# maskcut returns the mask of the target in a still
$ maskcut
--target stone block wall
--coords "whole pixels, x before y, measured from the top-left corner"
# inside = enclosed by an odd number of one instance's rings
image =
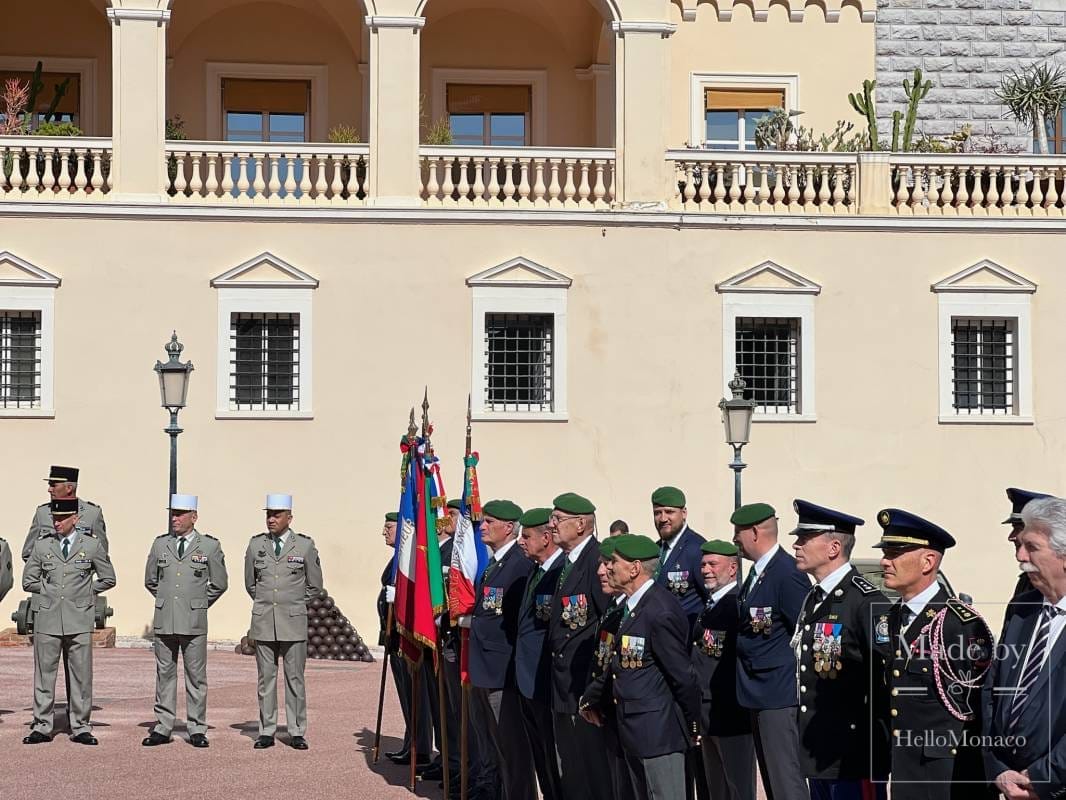
[[[1038,9],[1049,0],[1033,0],[879,0],[876,24],[876,95],[882,140],[891,136],[891,115],[894,110],[906,111],[906,98],[902,84],[919,67],[933,85],[920,107],[916,131],[935,136],[949,135],[969,123],[975,136],[1000,134],[1004,140],[1031,149],[1032,133],[1019,126],[998,101],[995,92],[1003,75],[1042,60],[1066,64],[1066,11]]]

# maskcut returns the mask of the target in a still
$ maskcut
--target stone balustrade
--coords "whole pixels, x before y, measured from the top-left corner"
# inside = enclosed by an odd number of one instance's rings
[[[432,207],[507,208],[545,208],[583,210],[608,209],[615,200],[615,151],[610,149],[516,148],[424,146],[420,148],[422,184],[421,196],[425,205]]]
[[[1066,159],[1061,156],[948,154],[893,154],[891,158],[893,195],[892,206],[900,215],[1062,217],[1066,212]]]
[[[369,159],[369,146],[362,144],[315,144],[202,142],[172,141],[166,143],[167,175],[166,194],[176,202],[275,206],[298,205],[364,206],[367,198]]]
[[[677,171],[677,193],[671,200],[671,205],[687,211],[754,214],[852,214],[857,212],[857,156],[853,153],[822,153],[755,151],[723,151],[687,149],[668,151],[666,155]]]
[[[111,190],[110,178],[112,150],[111,140],[80,137],[5,137],[0,137],[0,201],[37,201],[60,200],[95,201],[104,199]]]

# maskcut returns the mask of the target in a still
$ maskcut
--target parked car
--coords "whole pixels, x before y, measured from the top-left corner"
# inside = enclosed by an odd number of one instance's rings
[[[899,598],[898,592],[884,586],[884,576],[879,559],[854,559],[851,564],[869,581],[883,592],[893,602]],[[954,590],[947,577],[942,571],[938,571],[937,580],[946,590],[950,596],[956,596],[965,603],[971,604],[974,600],[967,594],[958,595]]]

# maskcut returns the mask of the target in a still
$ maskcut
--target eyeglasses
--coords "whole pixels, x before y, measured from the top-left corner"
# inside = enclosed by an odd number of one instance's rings
[[[566,520],[575,519],[579,518],[580,515],[565,515],[557,514],[553,513],[549,518],[549,522],[556,525]]]

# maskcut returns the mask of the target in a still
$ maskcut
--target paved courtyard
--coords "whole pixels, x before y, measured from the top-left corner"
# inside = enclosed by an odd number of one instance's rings
[[[257,733],[256,673],[254,658],[223,652],[209,653],[209,750],[191,748],[182,727],[171,744],[151,749],[139,745],[153,723],[154,659],[150,650],[112,649],[95,651],[94,732],[101,742],[97,748],[75,745],[68,740],[64,705],[57,706],[57,736],[51,744],[28,746],[20,744],[32,718],[33,659],[30,648],[4,648],[0,650],[0,796],[7,800],[70,796],[86,800],[160,796],[195,787],[194,796],[207,800],[258,797],[297,798],[370,797],[379,800],[411,797],[405,786],[406,771],[382,758],[378,765],[369,764],[381,662],[369,664],[309,661],[306,672],[309,706],[308,739],[311,750],[301,753],[283,745],[287,739],[282,726],[276,747],[255,752],[251,745]],[[397,749],[402,728],[400,709],[391,690],[387,693],[383,729],[383,750]],[[441,791],[435,782],[419,785],[418,796],[440,798]],[[63,701],[62,675],[56,690]],[[179,689],[179,709],[184,709],[183,692]]]

